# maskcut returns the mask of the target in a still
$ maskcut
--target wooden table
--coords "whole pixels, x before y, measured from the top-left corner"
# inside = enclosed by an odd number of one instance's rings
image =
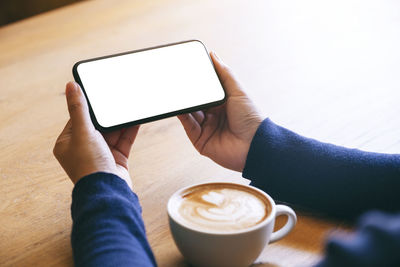
[[[71,219],[70,210],[72,184],[51,154],[55,140],[68,118],[64,93],[65,82],[72,80],[71,67],[78,60],[193,38],[202,40],[234,69],[263,115],[271,117],[275,122],[308,136],[332,143],[374,151],[400,153],[399,97],[400,93],[400,27],[398,2],[380,1],[265,1],[210,0],[118,1],[98,0],[75,4],[0,28],[0,266],[73,266],[70,242]],[[149,240],[160,266],[185,266],[185,262],[173,243],[167,226],[166,203],[169,196],[179,188],[197,182],[215,180],[246,182],[240,174],[221,168],[208,159],[201,156],[193,149],[176,118],[171,118],[142,126],[129,163],[135,189],[140,198]],[[341,226],[337,223],[301,214],[297,227],[287,238],[269,246],[259,258],[264,266],[308,265],[319,259],[326,235]]]

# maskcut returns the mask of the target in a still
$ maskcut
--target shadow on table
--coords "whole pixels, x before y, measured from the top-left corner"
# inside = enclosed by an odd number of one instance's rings
[[[177,259],[172,262],[169,263],[168,266],[183,267],[194,267],[191,265],[182,258],[178,259]],[[280,265],[267,262],[258,262],[253,264],[249,267],[281,267],[285,265]]]

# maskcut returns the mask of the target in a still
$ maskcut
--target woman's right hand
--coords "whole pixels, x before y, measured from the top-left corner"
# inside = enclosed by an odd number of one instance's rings
[[[242,172],[245,165],[248,152],[254,135],[262,120],[251,101],[243,91],[240,85],[233,75],[231,70],[212,52],[210,54],[220,80],[227,94],[227,100],[223,105],[206,110],[178,116],[190,140],[196,149],[203,155],[208,157],[220,165],[227,168],[237,171]]]

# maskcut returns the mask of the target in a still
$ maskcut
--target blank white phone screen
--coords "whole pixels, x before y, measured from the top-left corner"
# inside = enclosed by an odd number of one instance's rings
[[[189,42],[113,57],[81,63],[77,66],[77,71],[98,123],[103,127],[109,127],[154,116],[222,100],[225,94],[209,58],[206,50],[202,43],[198,41]]]

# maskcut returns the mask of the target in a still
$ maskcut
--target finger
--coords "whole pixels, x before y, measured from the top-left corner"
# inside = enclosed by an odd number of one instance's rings
[[[239,83],[234,76],[230,68],[217,56],[215,52],[211,52],[210,54],[219,78],[228,96],[243,95],[244,95],[244,93],[240,87]]]
[[[205,117],[204,127],[202,127],[202,130],[201,134],[197,140],[196,139],[195,145],[196,149],[203,155],[206,153],[205,149],[206,145],[210,140],[216,132],[218,129],[218,125],[221,120],[218,118],[217,114],[210,113],[206,113],[206,119]],[[208,146],[211,147],[213,146]]]
[[[122,133],[122,130],[111,131],[113,132],[102,133],[102,134],[105,140],[109,147],[115,147]]]
[[[61,141],[66,137],[71,134],[72,130],[72,124],[70,118],[59,135],[56,141],[56,143],[60,142]]]
[[[58,152],[60,147],[63,143],[65,139],[66,140],[71,137],[70,136],[72,131],[72,127],[71,120],[70,121],[69,119],[64,128],[60,134],[57,138],[55,144],[53,148],[53,153],[57,159],[59,155],[59,153]]]
[[[91,123],[88,106],[85,98],[78,84],[74,82],[69,82],[66,86],[66,93],[68,108],[73,129],[91,129],[95,126]]]
[[[129,157],[130,151],[133,144],[137,135],[139,129],[139,125],[135,125],[126,129],[122,132],[117,144],[116,144],[114,148],[119,151],[127,158]]]
[[[223,104],[219,106],[213,107],[212,107],[208,109],[207,109],[205,113],[208,114],[208,113],[219,114],[224,113],[226,108],[226,103]]]
[[[200,125],[193,116],[192,114],[183,114],[177,116],[183,126],[186,133],[193,145],[194,144],[195,144],[199,138],[201,134],[201,127]]]
[[[121,166],[127,170],[128,170],[128,158],[119,151],[114,149],[110,151],[111,152],[114,158],[116,164]]]
[[[61,137],[61,135],[65,135],[66,133],[70,133],[72,128],[72,126],[71,119],[69,119],[66,124],[60,135]]]
[[[200,126],[201,126],[204,121],[205,117],[205,115],[203,111],[198,111],[196,112],[192,112],[191,114],[196,121],[197,121]]]

